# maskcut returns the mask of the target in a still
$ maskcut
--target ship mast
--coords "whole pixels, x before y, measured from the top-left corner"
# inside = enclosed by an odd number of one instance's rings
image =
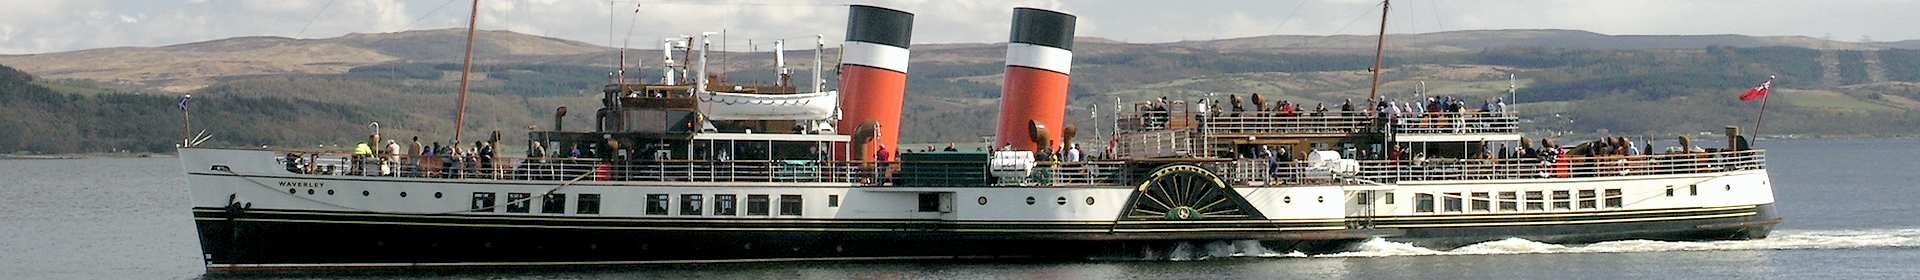
[[[1387,25],[1386,24],[1390,4],[1390,0],[1382,0],[1382,14],[1379,34],[1377,39],[1375,63],[1370,69],[1372,76],[1371,88],[1368,100],[1366,106],[1372,110],[1378,111],[1378,106],[1374,105],[1378,103],[1379,90],[1381,73],[1383,72],[1383,64],[1384,44]]]
[[[476,30],[478,6],[479,0],[473,0],[465,47],[464,62],[463,70],[461,75],[458,93],[458,105],[456,113],[456,121],[454,134],[452,142],[455,145],[460,144],[461,134],[464,124],[464,113],[466,109],[466,103],[468,92],[472,62],[474,39]]]

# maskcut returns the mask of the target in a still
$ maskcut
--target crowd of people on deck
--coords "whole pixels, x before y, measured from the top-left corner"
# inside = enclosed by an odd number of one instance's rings
[[[1496,115],[1509,113],[1504,98],[1497,97],[1484,100],[1477,108],[1470,106],[1466,99],[1450,96],[1427,97],[1424,101],[1410,101],[1388,100],[1380,101],[1370,110],[1362,110],[1364,105],[1355,105],[1352,99],[1345,99],[1336,107],[1330,108],[1324,103],[1317,103],[1310,109],[1303,104],[1285,100],[1269,103],[1258,94],[1251,94],[1250,98],[1242,99],[1240,95],[1233,94],[1227,96],[1224,107],[1219,99],[1201,99],[1193,103],[1190,108],[1195,120],[1204,120],[1222,117],[1263,116],[1282,117],[1365,116],[1378,118],[1384,121],[1407,118],[1438,118],[1450,116]],[[1135,108],[1149,127],[1166,127],[1169,115],[1174,109],[1186,105],[1176,101],[1171,101],[1164,96],[1155,100],[1136,104]]]
[[[289,152],[281,159],[287,171],[302,174],[352,175],[361,176],[392,176],[450,178],[501,178],[504,170],[495,167],[505,165],[499,163],[496,144],[486,141],[476,141],[468,148],[462,149],[458,144],[444,145],[439,142],[424,145],[416,135],[408,146],[402,146],[397,141],[387,140],[385,145],[375,146],[365,141],[355,144],[352,153],[333,162],[326,162],[320,158],[324,152]]]

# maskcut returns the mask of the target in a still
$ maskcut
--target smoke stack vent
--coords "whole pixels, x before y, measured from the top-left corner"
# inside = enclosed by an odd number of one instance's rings
[[[1039,135],[1047,141],[1034,141],[1029,129],[1030,123],[1050,128],[1065,127],[1064,120],[1068,99],[1073,40],[1076,16],[1054,11],[1029,8],[1015,8],[1011,36],[1006,55],[1006,72],[1003,90],[1001,114],[998,121],[996,145],[1010,144],[1019,150],[1039,150],[1035,142],[1048,143],[1056,148],[1063,145],[1059,135]]]
[[[893,149],[898,149],[898,134],[906,84],[910,39],[912,28],[913,14],[897,10],[865,5],[851,5],[842,57],[840,93],[842,117],[837,126],[849,132],[863,124],[872,123],[879,124],[873,139],[868,145],[885,145]],[[856,156],[860,159],[871,159],[873,155],[868,152]],[[865,147],[861,150],[873,151],[875,147]]]

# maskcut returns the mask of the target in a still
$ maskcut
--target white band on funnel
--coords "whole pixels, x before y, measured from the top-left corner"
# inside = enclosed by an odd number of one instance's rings
[[[910,51],[907,49],[888,45],[855,41],[848,41],[843,44],[844,49],[842,63],[849,64],[867,66],[905,73],[907,72]]]
[[[1063,74],[1070,74],[1071,61],[1073,55],[1071,51],[1052,47],[1023,43],[1009,43],[1005,62],[1009,66],[1021,66],[1056,72]]]

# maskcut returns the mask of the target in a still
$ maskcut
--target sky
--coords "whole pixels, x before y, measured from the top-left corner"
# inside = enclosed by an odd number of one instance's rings
[[[749,39],[763,49],[770,39],[786,39],[803,48],[814,34],[824,35],[832,46],[844,31],[846,4],[873,4],[916,13],[915,43],[1005,42],[1012,7],[1030,7],[1052,9],[1079,15],[1078,34],[1130,42],[1160,42],[1227,38],[1279,34],[1371,34],[1378,28],[1379,1],[1371,0],[859,0],[847,1],[777,0],[480,0],[480,29],[513,31],[612,46],[654,47],[662,37],[726,30],[728,49],[745,50]],[[159,46],[243,36],[277,36],[299,38],[328,38],[346,34],[463,27],[471,0],[0,0],[0,54],[26,54],[128,46]],[[1920,19],[1911,15],[1920,9],[1920,0],[1526,0],[1395,0],[1387,28],[1392,34],[1482,29],[1576,29],[1611,34],[1709,34],[1798,35],[1847,41],[1894,41],[1920,38]]]

